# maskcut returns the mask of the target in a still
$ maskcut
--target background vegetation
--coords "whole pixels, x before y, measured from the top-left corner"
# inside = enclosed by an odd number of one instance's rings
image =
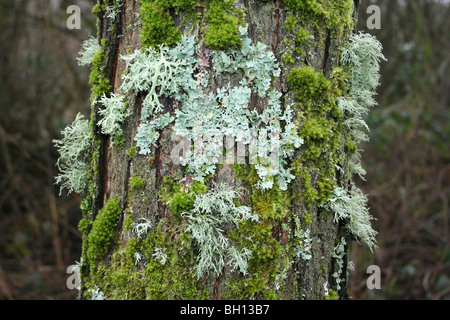
[[[371,141],[364,146],[363,164],[367,172],[366,180],[357,183],[368,194],[371,214],[377,218],[373,226],[378,232],[378,248],[373,255],[363,247],[355,246],[352,254],[355,268],[351,275],[349,294],[356,299],[450,299],[450,239],[449,235],[450,157],[448,138],[450,134],[449,83],[450,43],[449,39],[450,5],[448,1],[428,0],[362,0],[358,29],[376,35],[384,47],[384,55],[390,60],[382,64],[381,86],[378,90],[379,106],[373,109],[368,119]],[[75,194],[59,196],[59,187],[54,185],[55,163],[58,156],[51,140],[60,137],[60,131],[73,120],[79,111],[88,116],[90,89],[88,83],[89,69],[78,67],[76,57],[82,42],[91,34],[95,36],[95,20],[90,12],[95,0],[66,1],[62,0],[0,0],[0,188],[0,299],[74,299],[77,293],[66,288],[66,268],[80,258],[81,240],[77,225],[80,218],[79,199]],[[366,285],[366,267],[373,263],[381,267],[382,290],[367,290]],[[73,3],[82,8],[82,30],[66,29],[66,9]],[[366,7],[375,3],[381,7],[381,30],[368,30]]]

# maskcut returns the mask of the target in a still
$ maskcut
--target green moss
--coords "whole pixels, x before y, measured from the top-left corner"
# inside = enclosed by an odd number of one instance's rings
[[[125,232],[126,231],[131,232],[134,226],[134,222],[132,214],[128,214],[124,219],[124,223],[123,223]]]
[[[96,16],[98,16],[104,12],[106,11],[106,10],[105,6],[98,3],[96,4],[95,4],[92,10],[92,14]]]
[[[306,41],[309,40],[310,36],[310,35],[309,31],[303,28],[299,28],[296,34],[295,38],[295,42],[296,46],[303,46]]]
[[[187,234],[178,234],[178,237],[173,240],[170,239],[167,233],[159,232],[152,234],[149,243],[149,247],[146,254],[149,259],[150,254],[151,256],[156,248],[164,249],[167,256],[167,262],[163,264],[155,259],[151,259],[147,265],[144,273],[149,284],[147,288],[147,298],[154,299],[197,299],[204,298],[206,292],[202,294],[200,290],[200,282],[195,278],[195,273],[191,271],[192,264],[195,260],[195,254],[191,247],[192,241]]]
[[[169,202],[169,208],[173,215],[180,215],[181,213],[190,211],[193,207],[194,198],[193,198],[192,194],[191,194],[184,192],[178,192],[174,194]]]
[[[240,222],[238,228],[227,233],[229,238],[240,246],[249,248],[252,252],[252,256],[248,264],[250,274],[246,277],[231,280],[226,293],[235,299],[249,299],[253,298],[264,299],[274,299],[279,298],[274,290],[272,286],[275,281],[276,275],[284,269],[286,262],[286,250],[280,242],[281,233],[286,232],[285,223],[290,211],[290,199],[287,193],[280,190],[276,182],[272,188],[263,193],[253,187],[259,178],[253,165],[249,168],[244,165],[233,165],[235,176],[243,181],[245,188],[249,190],[251,197],[249,200],[253,213],[257,214],[260,219],[258,223],[247,221]]]
[[[194,181],[190,187],[186,187],[184,183],[172,181],[169,177],[165,177],[161,195],[160,196],[161,200],[167,204],[169,208],[171,213],[179,220],[181,216],[181,213],[187,212],[193,209],[194,201],[196,195],[207,192],[208,188],[205,184],[198,181]]]
[[[289,64],[293,64],[295,61],[293,57],[291,55],[287,54],[284,54],[283,53],[282,58],[284,62],[284,63]]]
[[[91,73],[89,78],[89,82],[91,85],[96,84],[100,76],[101,70],[103,63],[104,62],[106,57],[104,52],[103,50],[99,50],[94,56],[92,64],[92,68]]]
[[[137,147],[135,146],[133,146],[129,148],[128,153],[128,157],[131,158],[135,155],[137,151]]]
[[[111,256],[111,260],[100,263],[97,272],[102,277],[95,277],[86,283],[88,288],[99,287],[108,299],[170,300],[177,299],[193,300],[198,299],[205,299],[207,292],[201,292],[202,283],[195,278],[195,274],[191,270],[192,264],[195,263],[195,255],[192,249],[192,241],[188,234],[181,232],[172,219],[165,219],[160,224],[157,231],[148,235],[147,239],[143,240],[136,238],[129,239],[125,246],[120,245]],[[164,260],[158,259],[155,254],[157,248],[166,256]],[[140,256],[145,263],[136,263],[136,255]],[[162,224],[167,232],[160,231]]]
[[[233,1],[211,0],[208,4],[205,19],[207,23],[207,27],[205,33],[205,37],[204,41],[206,46],[214,50],[223,50],[235,48],[236,49],[241,47],[241,42],[238,30],[239,23],[238,12],[233,6]]]
[[[195,194],[202,194],[207,192],[208,191],[208,187],[203,183],[196,180],[195,180],[189,190]]]
[[[301,161],[295,161],[293,167],[296,176],[300,178],[301,182],[301,196],[302,196],[301,200],[308,206],[312,205],[318,196],[318,191],[313,187],[312,182],[310,171],[304,166],[303,166]]]
[[[283,0],[291,12],[296,13],[300,12],[313,27],[317,29],[324,26],[332,32],[332,35],[337,36],[341,34],[345,30],[351,30],[353,26],[352,14],[353,10],[353,0],[327,1],[323,2],[322,0]]]
[[[132,190],[137,191],[135,190],[140,190],[144,189],[145,185],[143,178],[140,177],[136,175],[135,175],[130,178],[130,186]]]
[[[204,32],[204,44],[211,49],[223,50],[241,47],[241,42],[238,30],[238,25],[243,22],[243,11],[237,9],[234,5],[234,1],[230,0],[209,0],[203,3],[193,0],[140,0],[141,5],[140,12],[142,19],[141,41],[144,48],[151,47],[157,47],[162,44],[172,46],[181,40],[181,32],[177,27],[170,13],[171,9],[177,13],[184,12],[183,19],[191,19],[193,21],[202,19],[201,14],[204,10],[204,20],[206,23],[206,28]]]
[[[311,224],[312,222],[312,218],[313,214],[311,213],[307,213],[309,214],[305,214],[303,217],[303,222],[306,224]]]
[[[92,221],[88,219],[84,218],[82,219],[81,219],[78,225],[78,230],[83,234],[88,234],[90,231],[92,225]]]
[[[140,12],[142,19],[141,41],[144,48],[153,47],[157,47],[162,44],[164,44],[170,47],[174,45],[181,40],[181,31],[175,26],[173,18],[169,14],[168,10],[170,7],[170,1],[162,1],[140,0],[141,5]]]
[[[350,140],[345,143],[344,148],[345,153],[350,154],[350,155],[355,154],[358,150],[358,148],[354,141]]]
[[[286,20],[285,25],[287,31],[293,31],[298,21],[298,17],[297,19],[296,15],[290,14]]]
[[[110,198],[106,203],[104,207],[99,212],[93,223],[92,229],[88,236],[87,241],[88,248],[87,249],[87,256],[89,265],[94,269],[98,261],[104,258],[110,247],[113,239],[115,226],[119,218],[121,213],[118,200],[114,198]]]
[[[328,291],[328,295],[324,295],[323,298],[325,300],[339,300],[339,296],[336,291],[332,290],[334,289],[329,289]]]
[[[91,198],[92,190],[91,191],[92,187],[91,188],[92,183],[91,183],[89,187],[89,191],[87,196],[81,201],[80,208],[82,212],[83,216],[83,217],[88,216],[91,214],[92,206],[92,196]],[[92,182],[92,175],[90,175],[89,180]]]
[[[111,91],[111,87],[109,79],[101,75],[96,84],[94,84],[92,88],[91,101],[93,101],[98,97],[102,96],[104,94],[109,94]]]
[[[110,83],[108,79],[102,75],[103,67],[106,57],[104,50],[99,50],[95,55],[93,59],[92,67],[89,79],[89,83],[93,86],[92,87],[91,101],[94,101],[98,97],[102,96],[104,93],[106,94],[110,93],[111,89]]]
[[[315,101],[321,98],[324,98],[327,91],[331,87],[330,83],[321,73],[315,72],[313,68],[309,66],[306,66],[301,68],[294,68],[289,72],[288,77],[288,81],[292,89],[296,91],[296,98],[302,102]]]
[[[308,207],[316,203],[324,203],[331,195],[332,191],[336,185],[336,167],[339,161],[339,151],[342,140],[341,134],[342,128],[341,120],[342,116],[335,103],[337,97],[346,91],[346,76],[339,68],[334,71],[330,80],[326,79],[324,75],[307,66],[302,68],[293,68],[288,75],[288,81],[297,98],[296,109],[298,113],[300,130],[299,134],[305,140],[302,149],[302,157],[293,162],[293,168],[296,174],[301,180],[301,198]]]

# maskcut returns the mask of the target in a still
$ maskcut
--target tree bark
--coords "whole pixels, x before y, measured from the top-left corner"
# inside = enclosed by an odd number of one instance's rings
[[[304,143],[289,160],[295,177],[285,191],[276,186],[263,192],[253,185],[257,176],[251,164],[221,164],[203,183],[211,190],[216,184],[225,183],[240,190],[240,204],[247,206],[260,217],[258,222],[242,221],[237,226],[221,225],[222,233],[238,248],[248,247],[251,252],[246,275],[225,264],[219,275],[209,272],[198,278],[195,273],[199,255],[199,243],[186,229],[186,216],[174,214],[171,204],[174,186],[182,191],[192,177],[185,174],[185,167],[173,163],[170,154],[179,141],[171,141],[172,128],[170,124],[162,130],[151,154],[140,154],[135,139],[141,119],[141,113],[145,92],[126,92],[129,115],[122,126],[122,141],[113,145],[111,136],[103,134],[97,122],[101,119],[99,100],[93,100],[92,117],[94,148],[92,163],[92,183],[85,204],[84,219],[91,221],[83,236],[82,298],[94,298],[99,291],[107,298],[152,299],[302,299],[347,298],[347,255],[351,241],[341,225],[323,205],[335,185],[347,190],[352,182],[348,167],[349,156],[345,149],[349,134],[339,123],[332,110],[336,97],[344,94],[344,87],[337,78],[340,54],[351,35],[356,14],[356,1],[313,1],[313,6],[302,2],[274,0],[270,1],[236,1],[235,5],[246,13],[236,18],[248,28],[248,36],[254,44],[261,42],[272,51],[281,70],[279,77],[273,77],[271,88],[282,93],[282,105],[293,104],[295,123]],[[140,9],[142,3],[152,1],[124,0],[120,2],[99,0],[104,9],[98,12],[98,40],[103,46],[105,56],[99,74],[109,80],[111,93],[119,93],[128,66],[121,57],[142,48],[143,13]],[[209,24],[207,13],[216,2],[199,2],[194,5],[194,18],[170,5],[163,7],[160,1],[162,15],[169,15],[182,33],[194,36],[203,53],[212,51],[205,44],[204,37]],[[95,244],[92,233],[100,216],[106,212],[110,199],[118,199],[120,214],[113,228],[106,229],[112,240],[107,242],[106,254],[93,261],[88,252]],[[313,70],[315,78],[331,83],[318,97],[301,98],[303,89],[287,79],[293,69],[303,69],[309,65]],[[238,85],[241,77],[215,73],[210,58],[205,53],[204,60],[211,93],[228,82],[231,86]],[[331,136],[309,138],[305,123],[310,119],[321,119],[333,124]],[[253,91],[249,108],[263,111],[266,105]],[[133,228],[143,221],[150,221],[148,232],[139,238]],[[173,112],[174,98],[160,96],[166,112]],[[107,15],[108,7],[121,7],[114,20]],[[321,148],[319,157],[308,156],[313,148]],[[327,106],[327,111],[318,111],[317,104]],[[300,29],[307,30],[306,37],[301,36]],[[299,245],[303,248],[306,255],[300,254]],[[343,251],[337,252],[340,243]],[[334,100],[326,101],[331,95]]]

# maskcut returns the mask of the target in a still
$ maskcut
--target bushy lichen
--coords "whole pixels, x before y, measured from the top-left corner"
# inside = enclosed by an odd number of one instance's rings
[[[341,188],[337,187],[333,192],[333,196],[325,203],[325,207],[331,209],[334,214],[334,218],[335,222],[343,221],[347,230],[357,241],[365,243],[372,251],[376,247],[375,242],[375,236],[377,233],[371,226],[371,222],[374,218],[369,213],[367,205],[367,197],[363,194],[361,190],[354,185],[353,184],[350,192],[347,192]]]
[[[118,143],[119,139],[123,132],[122,129],[122,124],[129,114],[126,109],[127,105],[122,95],[117,95],[113,93],[108,98],[104,93],[99,100],[99,104],[103,107],[97,113],[102,117],[97,123],[101,130],[103,134],[110,135],[112,140],[112,144]]]
[[[254,214],[258,215],[259,219],[258,223],[247,221],[240,221],[238,229],[231,232],[229,236],[235,242],[251,250],[251,258],[248,262],[248,276],[237,279],[231,279],[224,297],[230,296],[234,299],[274,299],[278,298],[276,291],[277,276],[286,268],[287,263],[287,254],[279,240],[280,235],[276,232],[286,220],[290,211],[290,199],[288,192],[280,190],[276,182],[270,190],[263,192],[254,187],[259,178],[254,166],[248,167],[244,165],[233,165],[236,178],[242,180],[243,184],[248,190],[251,195],[249,201],[249,205],[252,209]]]
[[[83,42],[82,47],[82,48],[79,53],[79,57],[77,57],[78,65],[83,66],[89,65],[93,63],[94,59],[94,58],[101,49],[101,47],[98,43],[98,42],[97,38],[93,37],[94,36],[89,35],[88,39]]]
[[[347,116],[343,124],[348,128],[353,139],[347,143],[347,152],[351,155],[350,166],[351,171],[363,178],[365,172],[361,165],[359,151],[357,144],[363,141],[368,141],[368,135],[363,131],[369,129],[363,118],[376,103],[374,98],[375,90],[379,83],[379,65],[381,60],[386,60],[382,53],[382,46],[374,37],[368,34],[358,33],[351,37],[348,45],[342,54],[341,61],[344,67],[350,69],[351,76],[350,87],[348,93],[336,102],[341,112]]]
[[[181,213],[181,216],[186,219],[186,232],[189,232],[199,245],[198,263],[196,267],[196,275],[199,279],[206,274],[212,273],[216,276],[221,274],[225,265],[229,265],[232,271],[237,270],[245,275],[248,269],[247,262],[251,256],[251,251],[247,248],[236,248],[227,237],[223,235],[222,229],[226,224],[229,228],[238,227],[239,221],[258,221],[259,217],[251,212],[251,208],[243,205],[237,207],[234,203],[234,199],[239,198],[238,191],[227,185],[217,185],[206,193],[197,195],[193,203],[193,208],[189,211]]]
[[[67,126],[62,132],[63,138],[52,140],[60,155],[56,164],[60,172],[60,173],[56,178],[56,183],[61,185],[61,193],[63,188],[67,189],[69,193],[73,191],[79,194],[84,194],[87,188],[88,184],[89,162],[88,162],[91,152],[91,148],[90,131],[88,121],[79,113],[72,124]]]

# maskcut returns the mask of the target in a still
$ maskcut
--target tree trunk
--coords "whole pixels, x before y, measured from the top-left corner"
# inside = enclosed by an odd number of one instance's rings
[[[350,70],[340,66],[340,55],[351,35],[356,16],[356,0],[299,1],[291,0],[259,1],[237,1],[233,4],[220,0],[198,1],[100,0],[93,12],[98,15],[98,40],[102,53],[93,58],[91,81],[93,85],[91,126],[94,151],[91,155],[88,193],[83,203],[83,219],[79,227],[83,233],[82,298],[142,299],[309,299],[346,298],[348,244],[352,238],[327,204],[337,187],[346,190],[352,189],[350,163],[356,149],[350,132],[343,124],[347,117],[338,110],[336,100],[349,91]],[[211,114],[197,113],[192,116],[204,124],[244,123],[239,119],[218,114],[228,104],[234,106],[247,98],[238,96],[234,88],[250,90],[245,120],[251,119],[250,112],[274,114],[281,125],[279,143],[285,148],[284,169],[289,169],[293,177],[279,180],[280,173],[272,175],[263,170],[268,168],[251,161],[248,146],[245,157],[216,163],[204,174],[196,167],[174,161],[174,154],[188,155],[188,147],[182,149],[181,136],[176,128],[183,120],[175,111],[194,110],[193,100],[187,96],[186,81],[175,84],[182,71],[160,83],[149,80],[145,89],[131,88],[133,79],[141,79],[132,66],[137,60],[122,58],[149,47],[148,55],[169,54],[182,39],[181,35],[193,37],[197,45],[192,70],[185,71],[192,79],[205,82],[192,89],[205,98],[211,93]],[[114,95],[126,101],[126,116],[114,134],[101,124]],[[148,93],[154,89],[157,94],[161,110],[143,116],[143,109]],[[291,109],[289,121],[270,109],[269,95],[278,92],[277,100],[282,110]],[[173,115],[165,124],[146,131],[141,126],[165,115]],[[243,50],[255,50],[253,54],[265,60],[256,67],[250,65]],[[290,135],[283,129],[293,123],[292,136],[298,143],[283,145],[282,139]],[[238,141],[233,148],[226,147],[226,156],[240,153]],[[232,71],[220,71],[238,61],[242,63]],[[269,79],[269,89],[261,89],[263,77]],[[177,89],[162,89],[170,81]],[[269,77],[261,70],[265,65],[269,70]],[[195,129],[183,121],[184,128]],[[272,51],[276,61],[270,60]],[[262,127],[270,124],[259,122]]]

